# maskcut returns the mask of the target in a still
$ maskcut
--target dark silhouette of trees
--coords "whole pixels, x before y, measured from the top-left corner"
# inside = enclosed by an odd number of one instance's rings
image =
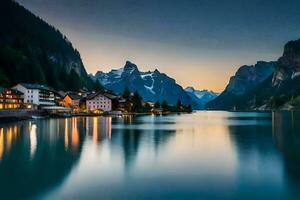
[[[167,102],[165,99],[162,103],[161,108],[165,111],[167,111],[169,107]]]
[[[141,111],[142,107],[142,99],[138,92],[139,91],[135,91],[135,92],[132,98],[132,102],[133,106],[132,107],[132,111],[137,112]]]
[[[158,108],[157,109],[161,107],[160,102],[158,101],[156,101],[154,105],[154,108]]]
[[[176,108],[180,111],[182,108],[182,104],[181,100],[178,100],[176,106]]]
[[[63,90],[77,90],[82,88],[93,89],[99,85],[89,78],[84,68],[79,52],[74,48],[69,40],[61,33],[56,29],[14,1],[6,0],[1,2],[0,11],[0,22],[1,26],[0,33],[0,86],[10,86],[21,82],[46,84],[56,89]],[[75,73],[71,70],[76,68]]]
[[[127,87],[125,88],[124,89],[122,96],[127,102],[130,98],[130,91]]]

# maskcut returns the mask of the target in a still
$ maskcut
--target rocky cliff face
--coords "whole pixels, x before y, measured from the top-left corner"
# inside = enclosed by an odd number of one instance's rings
[[[235,106],[236,102],[235,102],[238,97],[243,95],[254,88],[265,80],[272,75],[276,62],[268,62],[260,61],[253,65],[245,65],[240,67],[235,74],[235,75],[231,77],[229,82],[225,89],[218,97],[211,101],[207,103],[206,107],[212,109],[231,109]]]
[[[57,89],[70,90],[76,90],[84,87],[89,88],[93,88],[94,84],[89,78],[87,74],[78,51],[74,48],[69,40],[59,31],[14,1],[10,0],[2,0],[0,3],[0,23],[1,27],[0,32],[0,85],[8,87],[19,82],[38,83],[46,84]]]
[[[217,98],[207,104],[207,108],[218,109],[231,109],[235,108],[240,109],[259,109],[263,110],[278,109],[300,109],[300,39],[295,41],[290,41],[285,45],[283,55],[279,58],[277,62],[265,63],[260,67],[265,70],[256,70],[255,74],[263,74],[255,77],[255,81],[247,81],[252,80],[252,76],[248,73],[244,76],[238,71],[235,77],[239,74],[239,79],[246,80],[247,84],[243,84],[244,86],[248,85],[251,87],[241,87],[241,83],[237,88],[235,79],[231,80],[225,91]],[[274,66],[274,72],[269,76],[271,67]]]
[[[60,52],[51,51],[51,50],[47,52],[47,56],[49,60],[61,66],[64,66],[68,74],[73,70],[80,76],[87,76],[87,73],[83,64],[79,53],[76,49],[72,49],[73,52],[64,54]],[[73,48],[71,44],[72,43],[69,43],[71,46]]]
[[[295,40],[297,41],[291,41],[286,44],[284,48],[284,51],[283,56],[278,59],[277,66],[273,76],[272,83],[273,86],[278,86],[283,82],[289,79],[293,79],[298,76],[300,75],[300,40]]]
[[[231,93],[237,95],[241,95],[245,93],[247,91],[263,81],[273,73],[274,65],[275,67],[275,62],[268,62],[260,61],[253,65],[245,65],[240,67],[237,71],[235,75],[231,77],[229,83],[226,88],[224,92],[229,93]]]
[[[123,92],[126,87],[133,93],[136,89],[140,94],[144,100],[155,101],[159,100],[160,101],[166,100],[169,104],[176,104],[177,100],[181,100],[184,104],[190,104],[195,107],[197,104],[184,90],[181,86],[177,84],[175,80],[169,77],[165,74],[158,71],[157,69],[153,71],[143,72],[139,71],[138,67],[134,64],[128,61],[127,61],[124,67],[116,70],[111,70],[110,72],[106,73],[100,71],[95,74],[95,76],[90,76],[95,80],[99,80],[102,85],[108,89],[120,94]]]

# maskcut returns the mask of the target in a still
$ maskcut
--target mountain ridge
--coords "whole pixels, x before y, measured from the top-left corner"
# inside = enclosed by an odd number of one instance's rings
[[[273,70],[271,74],[265,77],[265,79],[254,85],[250,88],[247,88],[241,95],[232,95],[232,93],[227,93],[226,88],[218,98],[207,103],[206,107],[209,109],[227,109],[250,110],[255,110],[294,109],[300,109],[300,39],[287,42],[285,45],[282,56],[278,58],[278,60],[273,62]]]
[[[198,107],[197,103],[190,97],[180,85],[176,83],[176,80],[170,77],[156,69],[153,71],[140,72],[136,64],[126,61],[124,67],[117,69],[113,69],[106,73],[102,71],[95,72],[95,75],[89,75],[94,80],[99,80],[102,85],[108,89],[113,91],[119,94],[121,94],[126,87],[132,92],[136,90],[140,93],[143,99],[151,101],[161,101],[165,100],[169,103],[175,105],[179,99],[185,104],[191,104],[194,108]]]
[[[191,98],[193,98],[199,105],[199,109],[204,109],[207,102],[211,101],[216,98],[219,94],[219,93],[214,92],[211,90],[204,89],[202,90],[197,90],[193,87],[189,86],[190,87],[186,87],[185,90]]]
[[[43,20],[15,1],[9,0],[2,0],[0,3],[0,23],[1,27],[0,32],[0,85],[8,87],[17,83],[22,82],[46,84],[56,89],[75,90],[85,88],[93,89],[97,85],[89,78],[78,51],[73,46],[71,42],[57,29]]]

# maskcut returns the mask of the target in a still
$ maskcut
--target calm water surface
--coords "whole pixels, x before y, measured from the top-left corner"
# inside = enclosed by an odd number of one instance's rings
[[[300,113],[290,112],[273,113],[211,112],[197,112],[193,114],[159,116],[141,116],[132,118],[88,117],[82,117],[62,119],[45,119],[25,121],[0,125],[0,199],[105,199],[263,199],[299,199],[300,185]]]

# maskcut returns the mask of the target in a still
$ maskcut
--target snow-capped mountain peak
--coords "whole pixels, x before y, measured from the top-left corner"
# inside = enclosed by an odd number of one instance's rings
[[[192,87],[186,87],[185,90],[189,96],[195,100],[201,107],[202,108],[204,108],[205,104],[210,101],[216,98],[219,94],[212,91],[206,90],[197,90]]]
[[[157,70],[144,72],[140,72],[137,66],[131,62],[127,61],[123,68],[115,70],[111,70],[110,72],[106,73],[100,71],[95,74],[95,76],[90,76],[95,80],[99,80],[102,85],[107,88],[119,94],[123,92],[125,87],[128,87],[131,92],[138,91],[144,100],[151,101],[161,101],[165,100],[171,104],[175,104],[179,100],[186,104],[190,104],[195,107],[197,107],[197,103],[187,94],[181,86],[177,84],[175,80],[169,77],[165,74],[161,73]]]

